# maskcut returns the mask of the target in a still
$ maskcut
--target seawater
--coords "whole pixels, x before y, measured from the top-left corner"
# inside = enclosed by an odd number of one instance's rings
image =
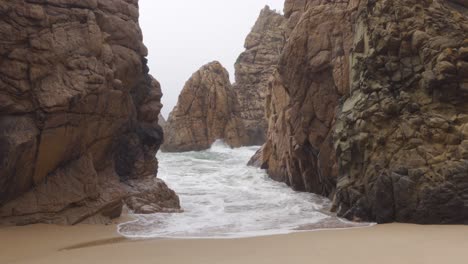
[[[306,229],[351,227],[360,225],[351,223],[338,218],[329,212],[330,200],[311,193],[295,192],[285,184],[273,181],[269,178],[264,170],[246,166],[248,161],[260,147],[245,147],[233,149],[227,146],[221,141],[216,141],[209,150],[197,152],[173,153],[158,153],[159,167],[158,177],[162,179],[179,195],[184,213],[141,215],[133,215],[137,220],[119,225],[118,230],[122,235],[133,238],[226,238],[256,236],[288,233]]]

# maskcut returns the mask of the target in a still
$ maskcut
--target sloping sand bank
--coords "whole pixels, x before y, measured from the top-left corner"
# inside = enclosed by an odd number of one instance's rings
[[[84,225],[71,227],[64,227],[40,225],[22,227],[0,228],[0,263],[63,264],[125,263],[146,264],[162,263],[166,264],[191,263],[215,264],[231,263],[280,264],[301,263],[346,264],[353,263],[393,263],[429,264],[468,263],[468,226],[423,226],[399,224],[392,224],[356,229],[316,231],[274,236],[239,239],[185,240],[154,239],[150,240],[128,240],[117,235],[115,225],[105,226]]]

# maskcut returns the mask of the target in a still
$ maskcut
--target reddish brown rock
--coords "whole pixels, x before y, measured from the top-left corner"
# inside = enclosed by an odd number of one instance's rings
[[[163,129],[164,130],[165,125],[166,127],[167,122],[164,117],[160,114],[159,113],[158,119],[158,123]]]
[[[157,124],[161,106],[160,99],[162,94],[158,83],[149,75],[145,57],[147,53],[138,23],[138,1],[107,0],[77,1],[72,0],[18,1],[7,0],[0,3],[0,52],[2,59],[0,65],[0,223],[29,223],[42,222],[74,224],[91,217],[114,217],[119,215],[123,198],[141,193],[138,184],[128,185],[129,181],[154,181],[154,192],[171,193],[163,198],[172,200],[171,207],[178,207],[178,198],[155,178],[157,162],[154,156],[162,141],[162,130]],[[162,202],[148,199],[148,203],[156,204]]]
[[[246,129],[247,139],[242,145],[260,145],[264,143],[266,138],[267,125],[267,121],[265,113],[265,100],[268,87],[268,82],[278,63],[279,57],[286,41],[286,19],[280,14],[266,6],[261,12],[252,30],[246,39],[245,44],[246,49],[239,57],[235,65],[235,78],[236,82],[234,85],[235,97],[238,102],[238,108],[235,115],[239,117]]]
[[[285,15],[292,30],[281,56],[277,72],[273,75],[267,100],[267,115],[269,119],[268,140],[252,161],[267,169],[272,178],[289,183],[294,189],[309,191],[332,197],[338,214],[350,219],[383,222],[450,223],[468,223],[468,164],[466,146],[468,83],[465,69],[468,28],[468,20],[461,6],[448,5],[457,1],[325,1],[287,0],[285,6]]]
[[[198,72],[187,83],[179,98],[178,105],[171,114],[168,121],[169,125],[165,127],[167,133],[163,151],[189,151],[207,149],[217,139],[222,139],[232,147],[263,144],[265,140],[267,125],[265,113],[265,101],[268,81],[275,70],[286,39],[287,25],[287,20],[280,14],[266,6],[261,12],[254,27],[246,39],[245,44],[246,51],[240,55],[235,65],[235,84],[231,86],[228,76],[219,64],[209,64],[205,66]]]
[[[304,12],[305,4],[288,0],[285,7],[285,13],[288,19],[295,19],[296,13],[300,13],[301,17],[291,34],[281,55],[278,69],[269,85],[270,89],[267,99],[267,115],[269,119],[268,140],[262,149],[263,154],[259,164],[266,168],[273,179],[286,182],[297,190],[313,192],[327,196],[331,195],[335,188],[338,171],[332,138],[336,108],[339,104],[339,100],[349,89],[347,82],[342,80],[346,78],[349,61],[349,51],[351,47],[353,37],[351,31],[350,17],[347,4],[340,3],[314,6],[309,8]]]
[[[179,97],[178,103],[170,114],[165,127],[165,140],[161,150],[171,152],[195,151],[207,149],[218,139],[222,139],[231,146],[236,147],[241,146],[244,141],[245,133],[242,124],[237,117],[233,115],[236,102],[233,90],[229,80],[229,76],[227,71],[219,62],[215,61],[205,65],[192,75],[192,76],[186,83]]]
[[[468,161],[464,151],[466,137],[462,134],[468,120],[462,118],[468,114],[468,93],[462,88],[468,77],[464,70],[465,59],[462,51],[467,47],[468,19],[442,1],[395,1],[391,3],[377,0],[374,4],[362,4],[356,22],[354,50],[352,57],[350,96],[341,107],[335,131],[335,143],[340,169],[335,202],[339,214],[351,219],[373,220],[378,222],[455,223],[468,223]],[[364,45],[358,49],[361,39]]]

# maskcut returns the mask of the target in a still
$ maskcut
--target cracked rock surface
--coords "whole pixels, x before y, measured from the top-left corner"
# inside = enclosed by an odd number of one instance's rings
[[[138,23],[138,0],[4,0],[0,4],[0,223],[26,224],[39,222],[73,224],[85,221],[102,221],[120,215],[123,201],[127,200],[129,208],[137,210],[145,204],[153,207],[154,211],[175,209],[179,208],[178,198],[163,182],[155,178],[157,163],[155,155],[163,139],[162,129],[157,125],[162,93],[158,82],[149,75],[145,57],[147,52]],[[138,197],[140,202],[130,201],[130,197]],[[162,195],[147,195],[149,191]]]
[[[314,192],[332,198],[339,215],[355,220],[386,222],[443,223],[468,223],[468,158],[467,154],[468,74],[467,68],[468,24],[465,1],[426,0],[422,1],[354,0],[344,1],[286,0],[285,13],[291,32],[279,60],[279,65],[270,83],[267,98],[268,134],[266,143],[251,162],[266,169],[272,178],[287,183],[297,190]]]
[[[208,149],[218,139],[222,139],[231,146],[235,147],[239,147],[243,145],[245,134],[244,128],[239,118],[234,115],[234,111],[237,103],[227,70],[218,62],[215,61],[205,65],[195,72],[186,83],[179,97],[178,102],[170,114],[165,127],[165,139],[162,147],[162,151],[173,152],[196,151]]]
[[[287,20],[280,14],[266,6],[261,12],[254,26],[245,41],[245,50],[238,58],[235,64],[235,82],[232,86],[226,71],[218,62],[207,64],[195,73],[186,84],[179,98],[177,105],[171,113],[168,119],[168,126],[164,126],[166,137],[163,147],[163,151],[193,151],[207,149],[216,139],[222,139],[232,147],[260,145],[265,142],[267,126],[267,121],[265,113],[265,101],[270,77],[275,70],[286,39]]]

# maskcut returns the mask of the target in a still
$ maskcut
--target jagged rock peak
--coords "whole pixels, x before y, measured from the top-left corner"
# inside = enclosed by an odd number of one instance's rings
[[[243,126],[233,114],[236,102],[234,94],[227,70],[218,62],[214,61],[203,66],[196,72],[191,77],[186,83],[180,95],[176,106],[170,114],[165,127],[166,134],[165,141],[162,147],[162,151],[173,152],[192,151],[208,149],[218,139],[222,139],[231,146],[236,147],[241,146],[242,139],[244,135]]]
[[[246,39],[245,44],[246,49],[238,58],[235,64],[235,78],[236,82],[234,86],[235,95],[238,102],[238,108],[235,115],[239,116],[246,130],[247,140],[243,145],[260,145],[264,143],[266,138],[267,122],[265,112],[265,101],[268,82],[278,63],[279,57],[286,41],[286,19],[280,14],[272,10],[267,5],[261,12],[252,30]]]
[[[0,4],[0,107],[0,223],[26,224],[39,222],[73,224],[92,218],[97,221],[119,216],[123,199],[131,209],[140,212],[154,212],[179,207],[178,198],[163,182],[155,178],[157,167],[156,153],[162,141],[162,129],[157,125],[162,93],[158,82],[149,75],[145,57],[147,52],[138,23],[138,0],[90,0],[84,1],[68,0],[16,1],[6,0]]]

